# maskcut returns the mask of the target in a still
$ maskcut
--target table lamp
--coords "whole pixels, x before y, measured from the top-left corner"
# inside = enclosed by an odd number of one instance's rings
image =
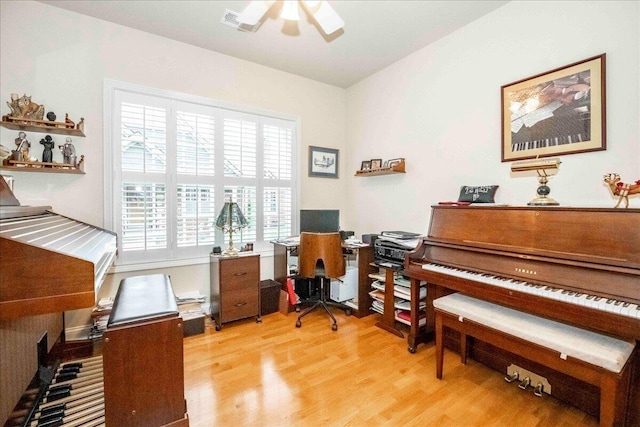
[[[216,227],[220,228],[224,232],[229,234],[229,247],[221,253],[224,255],[238,255],[239,250],[233,247],[233,241],[232,236],[234,232],[237,232],[248,225],[248,222],[241,211],[237,203],[231,201],[231,197],[228,202],[225,203],[218,216],[216,222]]]
[[[556,206],[560,204],[549,196],[550,190],[548,184],[547,186],[549,176],[557,173],[561,161],[557,158],[547,159],[541,159],[537,158],[532,160],[516,162],[511,165],[511,172],[536,171],[538,175],[539,185],[537,191],[538,196],[528,203],[529,206]]]

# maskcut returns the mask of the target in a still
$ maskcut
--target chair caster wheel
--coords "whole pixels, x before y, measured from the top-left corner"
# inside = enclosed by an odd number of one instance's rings
[[[345,312],[346,316],[350,316],[352,313],[353,312],[349,309],[345,310]]]
[[[299,320],[297,320],[295,326],[298,328],[302,327],[301,326],[301,321]]]
[[[332,330],[335,331],[337,331],[338,327],[338,326],[337,324],[333,324],[332,326]]]
[[[409,346],[408,349],[409,353],[414,354],[416,352],[416,348],[411,346]]]

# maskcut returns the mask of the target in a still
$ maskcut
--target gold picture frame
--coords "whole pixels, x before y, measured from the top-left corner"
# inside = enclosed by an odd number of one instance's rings
[[[506,85],[501,87],[502,134],[502,162],[602,150],[606,150],[606,110],[605,71],[606,53],[577,62]]]

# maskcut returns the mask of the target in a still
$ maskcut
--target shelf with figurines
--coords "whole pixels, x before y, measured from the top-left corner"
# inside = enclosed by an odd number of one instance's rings
[[[43,146],[42,161],[37,161],[37,158],[31,156],[31,144],[27,139],[26,133],[21,130],[14,142],[16,146],[16,150],[8,150],[0,144],[0,158],[4,157],[0,170],[6,170],[30,172],[55,173],[80,174],[85,174],[84,169],[84,155],[77,156],[75,148],[72,142],[71,137],[67,137],[65,143],[57,146],[62,155],[62,163],[53,161],[54,148],[56,144],[51,135],[47,135],[39,141]]]
[[[84,130],[84,117],[77,124],[72,121],[66,113],[65,120],[59,122],[55,121],[57,117],[55,113],[50,110],[44,119],[44,106],[31,101],[31,96],[24,95],[20,97],[16,94],[11,94],[11,101],[7,103],[11,110],[11,114],[3,116],[0,126],[10,129],[15,130],[67,135],[85,137]]]
[[[363,161],[360,170],[356,171],[355,176],[360,177],[387,175],[402,173],[406,173],[405,168],[405,158],[389,159],[383,166],[378,158],[368,161]]]

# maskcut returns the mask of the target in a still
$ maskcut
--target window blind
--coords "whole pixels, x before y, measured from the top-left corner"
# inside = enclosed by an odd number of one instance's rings
[[[113,207],[107,221],[118,234],[120,253],[118,264],[175,260],[208,255],[213,245],[222,246],[228,244],[228,236],[215,227],[216,218],[224,203],[230,199],[237,203],[250,224],[233,235],[234,246],[239,247],[245,243],[259,243],[292,235],[296,208],[297,180],[295,162],[298,143],[296,137],[297,122],[293,119],[281,118],[223,105],[216,101],[111,81],[108,90],[112,109],[108,126],[112,129],[111,148],[105,167],[114,179],[108,179]]]

